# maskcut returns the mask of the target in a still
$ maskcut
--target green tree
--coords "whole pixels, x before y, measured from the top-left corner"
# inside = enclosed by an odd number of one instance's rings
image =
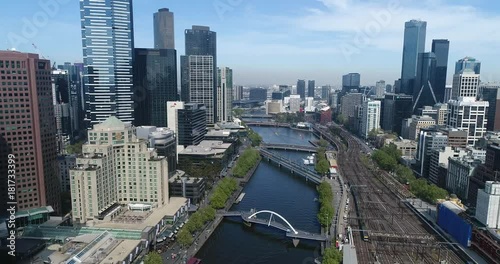
[[[329,164],[327,160],[323,158],[319,160],[315,167],[316,171],[321,175],[325,175],[329,170]]]
[[[339,250],[333,247],[329,247],[331,248],[326,248],[324,253],[323,255],[323,259],[322,264],[338,264],[342,262],[342,257],[343,257]]]
[[[189,232],[185,228],[181,229],[177,236],[177,240],[182,247],[188,246],[192,244],[193,242],[193,238],[190,232]]]
[[[377,136],[378,135],[378,131],[377,129],[373,129],[369,132],[368,137],[370,140],[374,140]]]
[[[344,125],[347,123],[347,119],[343,116],[345,115],[339,114],[338,114],[336,119],[339,124]]]
[[[258,151],[258,150],[251,148],[248,149],[247,148],[239,158],[234,168],[233,169],[233,175],[240,178],[244,177],[257,163],[260,159],[260,155]]]
[[[262,137],[258,134],[253,131],[254,130],[249,129],[248,133],[248,137],[252,143],[252,147],[253,146],[255,147],[260,145],[262,141]]]
[[[161,264],[163,263],[161,255],[156,252],[157,251],[150,251],[146,256],[144,260],[144,264]]]
[[[322,148],[326,149],[327,148],[329,143],[325,139],[321,138],[318,142],[318,145]]]
[[[325,204],[327,203],[323,204],[322,205],[318,214],[318,220],[320,224],[324,227],[329,227],[331,224],[334,214],[334,209],[332,205],[330,204]]]
[[[244,110],[244,109],[239,108],[235,108],[234,110],[233,108],[233,113],[235,117],[241,117],[245,111]]]
[[[82,147],[84,143],[85,142],[77,142],[77,143],[70,145],[66,146],[66,152],[69,154],[78,154],[82,153]]]
[[[213,208],[217,209],[221,209],[225,207],[225,203],[227,199],[227,197],[224,193],[220,192],[215,192],[210,198],[210,205],[214,207]]]

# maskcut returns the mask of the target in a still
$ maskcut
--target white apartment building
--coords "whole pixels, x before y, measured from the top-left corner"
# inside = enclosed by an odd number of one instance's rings
[[[82,154],[76,158],[76,166],[70,172],[73,222],[81,224],[90,223],[99,220],[112,218],[119,210],[119,205],[129,205],[134,204],[147,205],[153,207],[161,207],[168,203],[168,166],[166,158],[158,155],[154,149],[147,147],[147,141],[137,139],[135,128],[129,123],[125,123],[112,116],[100,124],[95,125],[93,129],[88,131],[88,142],[82,146]]]
[[[368,100],[368,101],[363,102],[362,116],[361,125],[361,136],[368,139],[368,135],[372,130],[376,130],[380,129],[381,102],[379,101],[372,101]]]
[[[500,182],[487,181],[485,184],[485,188],[478,191],[477,203],[476,208],[476,215],[475,215],[478,220],[489,228],[500,229]]]
[[[214,57],[207,55],[191,55],[187,57],[187,70],[185,78],[188,79],[189,103],[200,103],[205,105],[207,117],[207,124],[216,124],[215,110],[216,104],[214,96],[216,96],[215,91],[216,87],[214,87]]]
[[[454,128],[467,131],[468,135],[467,139],[468,145],[473,146],[479,139],[483,137],[487,130],[487,118],[489,103],[486,101],[477,101],[475,97],[463,97],[458,100],[450,100],[448,104],[448,125]]]
[[[233,72],[231,68],[226,67],[218,68],[218,77],[217,98],[218,102],[217,103],[217,112],[218,122],[232,122],[232,112],[233,90],[233,81],[232,76]]]
[[[456,100],[461,97],[476,97],[478,94],[479,85],[480,79],[480,75],[469,69],[467,69],[459,73],[455,74],[453,78],[452,92],[451,99]]]

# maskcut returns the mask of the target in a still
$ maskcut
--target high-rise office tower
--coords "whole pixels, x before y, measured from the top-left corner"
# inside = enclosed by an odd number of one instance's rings
[[[321,95],[321,99],[330,101],[331,86],[329,85],[323,85],[321,91],[322,91]]]
[[[447,77],[447,68],[448,62],[449,48],[450,42],[445,39],[434,39],[432,42],[432,53],[434,53],[436,60],[434,83],[433,88],[437,102],[441,103],[445,102],[445,92]]]
[[[360,74],[358,73],[350,73],[342,76],[342,90],[344,93],[349,92],[354,89],[354,90],[358,90],[360,87]]]
[[[234,87],[234,100],[238,100],[238,101],[243,99],[243,86],[237,85],[235,86]]]
[[[420,53],[424,53],[425,49],[426,28],[427,22],[423,21],[415,20],[411,20],[405,23],[404,39],[403,50],[402,62],[401,85],[400,93],[411,95],[413,94],[413,82],[417,75],[417,71],[418,57]]]
[[[305,99],[306,95],[306,89],[305,80],[298,80],[297,83],[297,94],[301,96],[300,97],[301,99]]]
[[[408,118],[412,116],[413,97],[411,95],[399,94],[386,94],[383,105],[383,118],[382,127],[384,131],[390,132],[394,132],[401,135],[402,125],[403,119]]]
[[[198,145],[202,141],[207,132],[206,128],[207,124],[206,116],[206,108],[202,104],[194,103],[184,104],[184,109],[177,109],[177,118],[178,144],[185,147],[191,145]]]
[[[133,62],[134,40],[133,19],[132,0],[107,0],[103,1],[87,0],[80,0],[80,6],[82,39],[83,47],[85,96],[86,121],[92,125],[97,124],[105,120],[110,116],[115,116],[123,122],[133,122]]]
[[[374,130],[378,130],[380,128],[381,106],[381,101],[374,101],[368,100],[363,102],[362,113],[361,126],[360,135],[364,138],[368,138],[369,133]]]
[[[67,70],[56,70],[52,70],[52,94],[54,109],[54,114],[56,121],[56,128],[58,149],[58,153],[62,153],[66,145],[70,144],[73,137],[73,122],[72,124],[73,112],[70,103],[71,103],[70,96],[70,85],[69,75]]]
[[[487,126],[487,131],[500,131],[500,84],[481,84],[480,89],[480,94],[481,100],[488,101],[489,103],[489,107],[487,117],[488,121]]]
[[[315,81],[313,80],[309,80],[308,83],[307,97],[313,97],[314,99],[315,87]]]
[[[437,150],[447,146],[449,140],[448,136],[443,133],[439,132],[435,132],[430,129],[424,129],[426,128],[420,130],[420,133],[418,139],[417,155],[416,156],[417,165],[419,168],[417,172],[420,177],[429,178],[430,160],[431,156],[430,154],[432,150]]]
[[[208,124],[215,124],[217,120],[217,110],[216,106],[217,100],[217,93],[213,93],[218,90],[213,86],[218,82],[213,80],[214,74],[213,76],[214,65],[213,56],[191,55],[189,56],[181,56],[181,78],[183,83],[182,92],[182,101],[192,103],[203,104],[206,109],[206,120]]]
[[[168,8],[163,8],[158,10],[158,12],[154,13],[154,49],[175,49],[174,28],[174,16],[173,12],[170,12]]]
[[[216,32],[210,31],[210,28],[205,26],[192,26],[192,29],[185,30],[185,56],[181,56],[181,100],[185,102],[199,103],[204,104],[207,109],[207,120],[208,124],[213,124],[218,120],[217,115],[217,55]],[[211,66],[211,70],[207,68]]]
[[[472,57],[466,57],[462,59],[460,59],[457,63],[456,61],[455,74],[457,74],[467,69],[472,70],[474,73],[479,74],[480,74],[481,64],[481,62]]]
[[[61,213],[60,209],[61,191],[58,172],[56,134],[56,128],[50,76],[51,76],[51,68],[50,61],[41,58],[36,54],[24,53],[13,51],[0,51],[0,98],[3,98],[0,104],[0,152],[0,168],[9,168],[8,155],[13,154],[17,172],[15,181],[17,208],[20,211],[51,205],[57,214]],[[0,175],[4,180],[5,189],[7,185],[7,173]],[[5,201],[2,206],[6,205]]]
[[[386,88],[386,84],[384,80],[379,80],[381,81],[376,82],[375,90],[375,94],[376,98],[384,98],[384,96]]]
[[[134,124],[137,126],[150,126],[167,127],[166,111],[167,101],[178,101],[177,82],[177,65],[176,61],[177,57],[175,49],[139,49],[135,49],[134,70],[134,85],[135,119]]]
[[[217,114],[219,122],[228,122],[232,121],[232,115],[233,81],[233,70],[227,67],[223,67],[218,69],[218,78],[217,97],[218,101],[217,105],[218,109],[218,114]]]
[[[249,100],[256,100],[262,102],[266,101],[267,99],[267,89],[263,88],[251,88],[249,91]]]
[[[453,82],[451,99],[456,100],[460,97],[477,97],[479,90],[480,75],[475,73],[470,69],[465,69],[459,73],[454,75]]]
[[[487,117],[489,105],[488,101],[477,101],[475,97],[463,97],[458,100],[450,100],[448,103],[449,112],[447,121],[449,126],[455,128],[468,131],[468,138],[467,136],[468,145],[473,146],[479,139],[483,137],[487,130],[487,125],[488,121]]]
[[[431,52],[424,53],[420,53],[418,57],[417,75],[414,82],[413,93],[414,102],[413,109],[414,112],[420,108],[424,106],[433,106],[438,102],[435,95],[434,90],[435,82],[436,56]]]

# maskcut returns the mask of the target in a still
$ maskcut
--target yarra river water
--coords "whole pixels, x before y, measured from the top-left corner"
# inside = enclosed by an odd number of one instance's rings
[[[286,238],[283,231],[262,225],[255,225],[248,227],[243,224],[241,219],[224,219],[195,257],[202,259],[204,264],[272,264],[288,263],[307,264],[314,263],[314,258],[319,256],[320,243],[301,240],[298,246],[294,247],[290,238]],[[271,210],[285,217],[291,224],[295,228],[310,232],[320,233],[320,225],[317,220],[319,205],[316,200],[317,194],[314,184],[306,183],[304,179],[290,175],[288,171],[281,170],[276,166],[262,161],[252,177],[243,190],[246,194],[242,201],[230,209],[236,211],[255,209],[260,210]],[[308,141],[317,139],[308,131],[299,131],[286,128],[252,127],[254,131],[260,134],[265,142],[272,143],[284,143],[298,145],[311,145]],[[280,154],[301,163],[302,158],[306,158],[309,154],[301,152],[295,152],[275,151]],[[275,220],[280,221],[276,216]]]

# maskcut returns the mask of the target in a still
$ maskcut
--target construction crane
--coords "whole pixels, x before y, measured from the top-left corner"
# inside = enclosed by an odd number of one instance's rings
[[[42,53],[41,55],[41,53],[37,46],[33,43],[32,44],[32,45],[37,53],[44,59],[48,59],[44,57]]]

